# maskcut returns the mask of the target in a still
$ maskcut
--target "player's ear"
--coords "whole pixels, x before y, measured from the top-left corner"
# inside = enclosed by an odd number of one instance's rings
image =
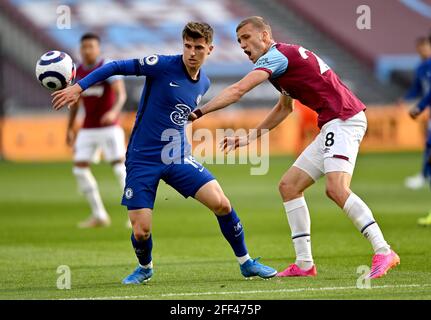
[[[211,44],[209,47],[208,55],[210,55],[214,48],[213,44],[212,46]]]
[[[262,39],[260,40],[269,40],[270,36],[269,37],[269,32],[267,30],[263,30],[261,34],[262,35]]]

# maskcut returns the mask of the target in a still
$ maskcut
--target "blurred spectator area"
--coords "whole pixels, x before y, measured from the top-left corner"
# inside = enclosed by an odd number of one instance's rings
[[[420,36],[428,36],[431,32],[431,0],[382,0],[374,1],[352,0],[332,0],[328,1],[316,0],[276,0],[292,9],[340,43],[366,64],[374,68],[376,76],[382,81],[390,81],[393,73],[397,73],[396,80],[403,72],[413,70],[419,61],[415,51],[415,39]],[[356,10],[362,4],[367,4],[371,10],[371,30],[360,30],[355,26],[359,15]],[[401,78],[403,85],[406,81]]]
[[[215,37],[214,42],[216,49],[208,64],[208,74],[215,76],[238,75],[249,69],[250,65],[244,57],[241,48],[232,45],[236,40],[235,28],[239,21],[247,12],[241,7],[235,5],[235,1],[222,0],[218,1],[208,0],[108,0],[83,1],[73,0],[62,1],[24,0],[10,0],[26,17],[78,58],[77,50],[80,37],[84,32],[91,31],[98,33],[102,39],[104,54],[112,59],[139,57],[156,53],[163,54],[176,54],[182,50],[181,32],[186,22],[191,21],[207,21],[215,30]],[[62,12],[62,5],[70,7],[71,17],[71,29],[62,29],[57,26],[58,12]]]
[[[253,67],[236,42],[235,28],[240,20],[249,15],[262,15],[271,23],[276,41],[300,43],[320,55],[340,76],[345,83],[366,103],[390,103],[402,94],[404,86],[409,84],[412,71],[418,60],[414,51],[414,41],[417,36],[428,34],[431,16],[431,0],[380,0],[376,1],[344,0],[237,0],[92,0],[0,0],[1,65],[4,108],[8,115],[21,112],[49,111],[50,94],[38,84],[34,76],[34,66],[41,54],[52,49],[62,50],[70,54],[79,64],[79,40],[82,34],[89,31],[97,32],[102,38],[103,55],[110,59],[138,58],[155,53],[164,54],[175,54],[181,52],[181,30],[188,20],[206,21],[215,28],[215,49],[205,68],[213,83],[203,103],[227,85],[237,80]],[[257,90],[248,94],[234,107],[271,107],[277,100],[276,91],[268,82]],[[125,108],[132,111],[136,108],[145,78],[127,77],[128,100]],[[356,25],[356,7],[367,2],[371,9],[371,30],[357,30]],[[70,11],[70,28],[64,28],[63,10]]]

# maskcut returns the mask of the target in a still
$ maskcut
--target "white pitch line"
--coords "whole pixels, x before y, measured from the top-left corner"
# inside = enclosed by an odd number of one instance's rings
[[[344,290],[357,289],[356,286],[347,286],[343,287],[332,287],[310,288],[283,289],[265,290],[236,291],[224,291],[184,293],[172,293],[160,294],[148,295],[126,296],[116,296],[98,297],[78,298],[60,299],[63,300],[109,300],[132,299],[150,298],[159,297],[172,297],[195,296],[223,295],[249,294],[270,293],[289,293],[311,291],[313,292],[318,291],[329,291]],[[393,285],[371,286],[371,289],[358,289],[368,291],[368,290],[379,289],[416,288],[427,287],[431,286],[431,284],[410,284],[406,285]]]

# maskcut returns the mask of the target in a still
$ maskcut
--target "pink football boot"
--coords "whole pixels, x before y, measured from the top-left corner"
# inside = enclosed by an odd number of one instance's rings
[[[390,253],[386,255],[382,254],[375,254],[372,260],[372,264],[370,273],[367,276],[368,278],[373,279],[379,278],[386,274],[389,270],[396,266],[400,264],[400,259],[398,255],[397,255],[392,249]]]
[[[278,273],[275,277],[299,277],[316,276],[317,274],[317,270],[314,264],[309,270],[305,270],[301,269],[295,264],[291,264],[288,268],[283,271]]]

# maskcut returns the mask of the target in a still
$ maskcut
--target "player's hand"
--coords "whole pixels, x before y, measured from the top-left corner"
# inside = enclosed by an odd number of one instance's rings
[[[66,135],[66,142],[67,146],[72,147],[75,141],[76,135],[74,130],[72,129],[68,129]]]
[[[249,136],[234,136],[230,137],[224,137],[224,139],[220,142],[220,146],[221,150],[226,152],[227,153],[239,147],[245,146],[249,144]]]
[[[102,117],[100,121],[101,124],[104,125],[110,125],[115,123],[115,122],[118,118],[118,113],[112,110],[106,112]]]
[[[78,101],[81,91],[82,93],[82,89],[77,83],[72,86],[67,87],[64,89],[57,91],[56,91],[51,94],[52,98],[52,105],[55,110],[59,110],[65,106],[69,108]]]
[[[409,114],[412,119],[416,119],[420,114],[421,112],[417,107],[413,107],[415,108],[410,109]]]

